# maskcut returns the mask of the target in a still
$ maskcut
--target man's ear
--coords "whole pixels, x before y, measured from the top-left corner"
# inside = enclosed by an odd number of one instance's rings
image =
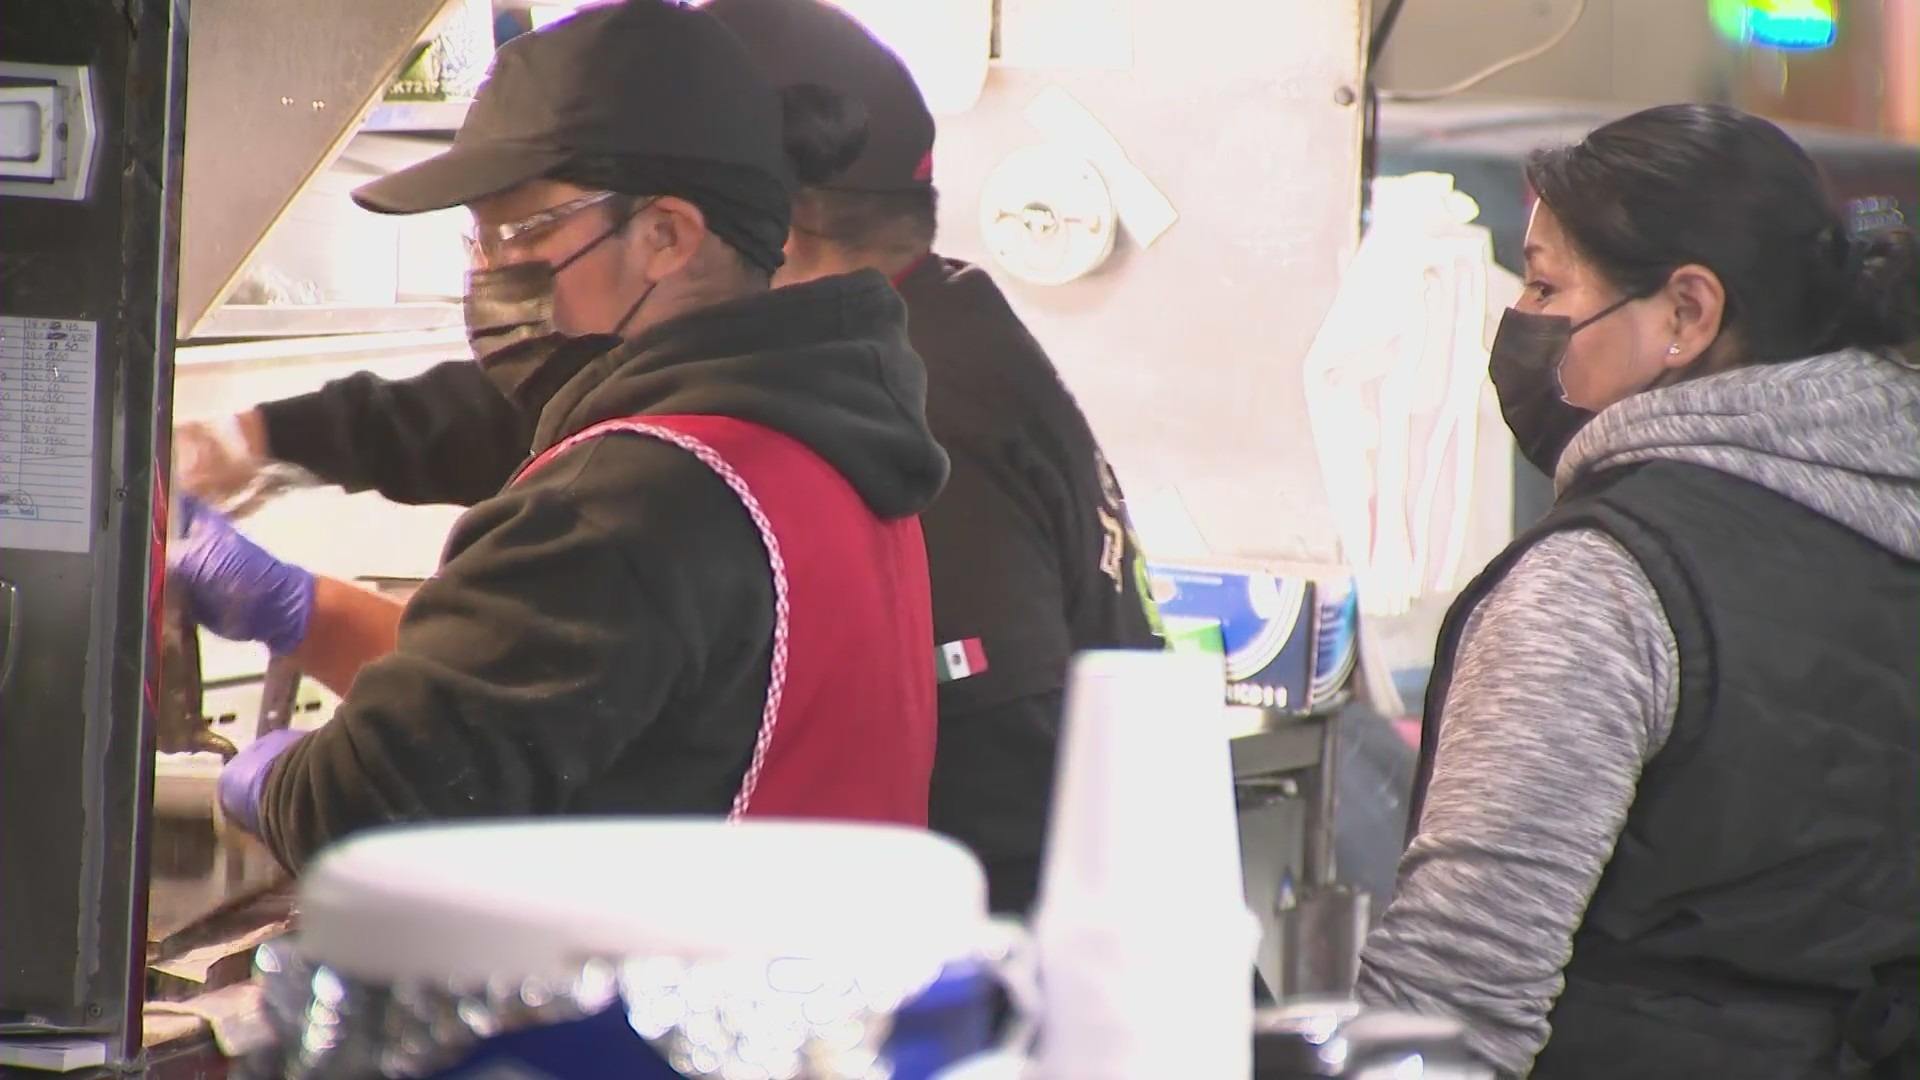
[[[1726,296],[1723,284],[1713,271],[1701,265],[1690,264],[1673,271],[1661,295],[1670,306],[1669,326],[1670,344],[1664,363],[1668,368],[1679,369],[1692,364],[1713,345],[1719,336],[1725,316]]]
[[[679,197],[663,196],[652,201],[634,220],[631,226],[629,242],[643,245],[647,250],[646,277],[655,284],[684,271],[701,248],[708,233],[703,214],[697,206]]]

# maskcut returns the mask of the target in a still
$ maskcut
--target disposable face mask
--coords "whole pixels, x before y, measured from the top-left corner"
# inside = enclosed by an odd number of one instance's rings
[[[529,262],[476,271],[469,276],[464,305],[469,342],[476,362],[505,397],[536,412],[548,396],[589,361],[620,343],[617,335],[566,336],[552,324],[554,266],[545,262]]]
[[[654,289],[651,284],[634,302],[610,334],[565,335],[553,323],[555,286],[558,275],[626,225],[623,219],[557,265],[541,259],[470,271],[463,306],[469,341],[475,360],[505,396],[536,413],[549,396],[588,362],[619,344],[624,330]]]
[[[1489,354],[1489,373],[1496,390],[1502,414],[1524,458],[1545,474],[1552,477],[1559,459],[1580,429],[1596,414],[1567,402],[1560,371],[1574,334],[1639,298],[1626,296],[1577,324],[1569,317],[1509,310],[1504,315]]]

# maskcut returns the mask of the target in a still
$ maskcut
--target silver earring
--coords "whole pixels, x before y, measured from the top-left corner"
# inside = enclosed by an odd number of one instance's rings
[[[1681,347],[1679,343],[1676,342],[1669,345],[1667,352],[1669,356],[1677,356],[1681,351]]]

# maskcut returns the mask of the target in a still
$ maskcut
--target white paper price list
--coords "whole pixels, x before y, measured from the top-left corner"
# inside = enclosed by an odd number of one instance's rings
[[[90,321],[0,317],[0,546],[84,553],[90,547],[93,474],[96,326]]]

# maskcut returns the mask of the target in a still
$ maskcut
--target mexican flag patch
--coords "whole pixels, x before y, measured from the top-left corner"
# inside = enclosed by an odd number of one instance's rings
[[[979,639],[975,638],[944,644],[938,648],[936,656],[938,682],[945,683],[981,674],[987,670],[988,662]]]

